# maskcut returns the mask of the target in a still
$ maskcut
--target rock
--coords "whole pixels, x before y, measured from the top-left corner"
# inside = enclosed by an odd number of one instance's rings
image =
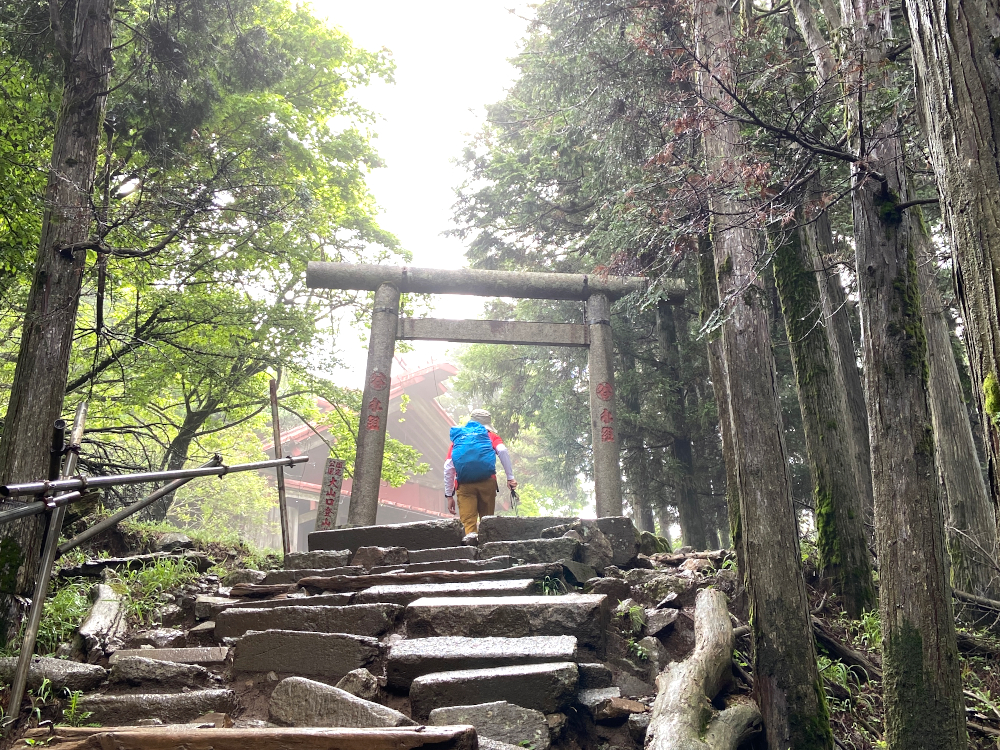
[[[178,604],[166,604],[155,609],[151,616],[152,622],[167,627],[182,623],[185,618],[183,610]]]
[[[554,539],[537,539],[518,541],[502,541],[485,543],[480,546],[480,553],[483,558],[488,558],[500,556],[508,556],[517,560],[522,560],[527,564],[557,562],[564,559],[576,560],[581,550],[581,545],[575,540],[564,538]]]
[[[163,628],[139,632],[130,639],[130,644],[134,649],[146,645],[150,645],[156,648],[160,648],[183,647],[186,642],[186,634],[183,630],[171,628]]]
[[[473,725],[480,736],[521,747],[531,747],[537,750],[547,750],[550,745],[550,734],[545,715],[539,711],[525,708],[503,701],[482,704],[437,708],[430,712],[428,723],[432,725]]]
[[[605,688],[580,690],[576,697],[576,703],[593,715],[594,710],[602,704],[603,702],[612,698],[621,698],[621,693],[620,688],[614,686]]]
[[[221,611],[235,603],[233,599],[226,597],[222,597],[203,595],[199,595],[195,600],[194,606],[195,616],[196,620],[204,620],[216,617]]]
[[[678,617],[678,611],[675,609],[646,609],[646,633],[651,636],[659,636],[673,626]]]
[[[569,579],[578,585],[583,586],[590,579],[595,577],[596,571],[592,566],[568,559],[564,559],[560,561]]]
[[[479,553],[475,545],[471,546],[462,546],[421,550],[414,550],[409,553],[408,562],[413,563],[436,562],[462,559],[471,560],[477,559]]]
[[[671,553],[669,540],[647,531],[640,531],[640,546],[639,553],[648,556],[660,553]]]
[[[292,569],[269,571],[261,583],[265,585],[295,584],[303,578],[318,576],[361,575],[367,572],[365,567],[360,566],[350,566],[330,568],[318,568]]]
[[[82,651],[89,663],[96,663],[122,646],[127,628],[120,598],[113,588],[105,584],[97,584],[92,591],[93,605],[78,631]]]
[[[404,565],[409,562],[407,549],[400,547],[388,547],[370,546],[359,548],[352,557],[351,564],[355,566],[361,566],[369,570],[377,566],[396,565]]]
[[[540,538],[543,530],[553,527],[571,524],[578,519],[567,517],[527,517],[505,516],[487,516],[480,519],[478,532],[480,545],[491,542],[536,539]]]
[[[621,515],[617,517],[605,517],[596,519],[597,526],[610,543],[613,553],[612,564],[619,566],[629,565],[639,552],[640,541],[638,532],[630,519]]]
[[[269,705],[269,719],[276,724],[290,726],[364,728],[373,727],[392,727],[413,726],[417,723],[398,711],[360,698],[340,689],[300,677],[290,677],[281,681],[272,693]]]
[[[636,557],[632,563],[633,568],[638,568],[650,570],[655,569],[655,564],[650,558],[640,553]]]
[[[187,550],[194,549],[194,542],[186,535],[182,533],[168,533],[161,536],[157,544],[157,550],[163,552],[172,552],[180,550]]]
[[[592,715],[595,721],[602,722],[617,723],[634,714],[640,714],[648,712],[648,708],[642,703],[627,698],[618,697],[608,699],[593,709]]]
[[[402,606],[390,604],[365,604],[340,607],[332,606],[310,606],[263,608],[230,608],[220,613],[216,619],[216,637],[220,640],[227,637],[237,637],[251,630],[270,630],[305,631],[321,633],[342,633],[367,636],[381,636],[393,628],[403,612]]]
[[[179,724],[190,723],[206,713],[233,713],[238,706],[234,690],[201,690],[183,693],[163,694],[87,695],[79,700],[79,710],[92,713],[88,720],[100,724],[119,726],[134,724],[139,720],[153,718],[158,719],[165,724]]]
[[[688,558],[683,561],[679,567],[680,570],[690,571],[705,574],[710,574],[715,571],[715,566],[710,560],[699,558]]]
[[[134,656],[139,656],[145,658],[187,664],[220,664],[224,662],[230,650],[226,647],[197,647],[193,648],[140,649],[128,650],[120,650],[111,656],[110,665],[116,664],[118,660]]]
[[[221,580],[221,584],[226,587],[231,587],[240,584],[259,584],[264,580],[267,574],[262,571],[247,569],[239,569],[227,573]]]
[[[111,668],[109,681],[111,685],[138,687],[155,686],[168,692],[176,692],[186,688],[202,688],[212,679],[210,673],[202,666],[165,661],[135,656],[117,659]]]
[[[656,688],[653,684],[626,672],[620,675],[618,679],[618,684],[624,696],[631,697],[642,697],[654,695],[656,692]]]
[[[568,635],[575,636],[580,647],[603,653],[609,616],[605,596],[570,594],[563,596],[548,596],[472,597],[459,599],[437,598],[423,598],[412,603],[405,609],[408,637],[457,636],[482,637],[490,636],[511,637]]]
[[[656,604],[654,608],[659,609],[670,608],[679,609],[680,605],[678,602],[678,594],[672,591]]]
[[[386,666],[386,675],[388,687],[405,691],[416,677],[432,673],[516,665],[575,661],[577,657],[577,640],[570,636],[543,636],[520,638],[485,637],[484,638],[446,637],[415,638],[396,642],[390,648]]]
[[[461,544],[465,546],[478,546],[479,539],[478,538],[478,533],[474,532],[473,533],[467,534],[461,539]]]
[[[215,620],[207,620],[188,630],[188,638],[201,639],[202,637],[209,638],[214,638],[215,624]]]
[[[633,713],[629,716],[627,723],[629,734],[635,743],[640,747],[644,747],[647,732],[651,717],[649,712]]]
[[[669,662],[670,658],[663,644],[656,638],[652,636],[647,636],[638,641],[637,645],[647,653],[650,673],[650,680],[655,680],[655,678]]]
[[[631,585],[633,598],[640,603],[647,606],[652,606],[661,601],[670,593],[675,593],[679,600],[678,608],[693,604],[697,589],[691,579],[655,570],[633,569],[625,572],[625,581]]]
[[[607,578],[592,578],[587,581],[585,591],[592,594],[603,594],[607,596],[611,607],[616,607],[620,601],[630,598],[632,593],[630,585],[623,580],[616,578],[605,577]]]
[[[352,670],[373,665],[383,654],[386,648],[373,638],[335,633],[324,633],[273,630],[262,632],[251,632],[240,638],[234,649],[233,670],[247,672],[264,672],[271,671],[318,676],[338,680]]]
[[[475,670],[465,670],[427,674],[415,679],[410,688],[411,714],[419,719],[425,719],[434,708],[498,701],[505,701],[547,713],[559,711],[570,703],[577,686],[578,671],[574,662],[514,666]]]
[[[310,569],[327,569],[347,566],[350,564],[351,550],[346,549],[342,550],[327,550],[308,552],[291,552],[285,555],[283,567],[287,570]]]
[[[535,593],[535,582],[531,579],[516,579],[508,581],[480,581],[464,583],[415,584],[393,586],[376,586],[360,592],[356,595],[354,601],[359,604],[370,603],[391,603],[405,605],[424,597],[453,597],[530,595]]]
[[[369,671],[363,668],[359,668],[351,671],[338,681],[336,687],[362,699],[372,701],[376,698],[379,692],[379,687],[377,678]]]
[[[354,593],[336,593],[311,596],[299,595],[288,596],[280,599],[256,599],[238,600],[229,608],[238,609],[248,609],[269,608],[293,606],[345,606],[352,603]]]
[[[395,566],[379,566],[371,569],[370,574],[382,574],[394,571],[399,571],[411,573],[420,572],[447,571],[474,571],[497,570],[512,567],[513,562],[509,556],[499,556],[488,559],[444,561],[417,563]]]
[[[71,691],[82,690],[91,690],[98,686],[107,676],[106,670],[96,665],[39,656],[33,656],[29,668],[27,686],[31,689],[37,689],[46,678],[50,681],[54,690],[58,692],[65,688]],[[12,684],[19,657],[0,657],[0,683]]]
[[[478,746],[479,750],[523,750],[523,748],[515,746],[496,740],[485,737],[478,737]]]
[[[309,551],[349,549],[353,552],[364,546],[397,546],[412,550],[457,546],[461,544],[464,534],[464,529],[460,521],[457,518],[453,519],[345,528],[313,532],[308,535]]]
[[[579,675],[579,686],[580,690],[607,688],[612,687],[613,681],[613,676],[611,670],[603,664],[599,663],[578,663]]]
[[[557,742],[562,736],[568,723],[568,718],[565,713],[558,712],[546,715],[546,721],[549,728],[550,738],[552,742]]]

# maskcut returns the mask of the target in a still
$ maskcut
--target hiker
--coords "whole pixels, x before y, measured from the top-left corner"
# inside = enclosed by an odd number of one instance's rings
[[[496,459],[499,458],[506,474],[508,488],[513,490],[518,486],[514,476],[510,454],[499,435],[490,428],[491,414],[484,409],[474,409],[464,427],[452,427],[450,431],[451,443],[444,466],[444,490],[449,512],[456,514],[455,494],[458,498],[458,514],[467,534],[477,533],[479,517],[494,514],[496,498],[499,488],[495,471]]]

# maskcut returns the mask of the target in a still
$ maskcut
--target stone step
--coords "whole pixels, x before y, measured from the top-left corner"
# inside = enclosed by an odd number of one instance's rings
[[[375,603],[392,603],[404,606],[418,599],[428,597],[471,597],[494,596],[529,595],[536,593],[536,585],[534,579],[517,579],[508,581],[426,584],[417,584],[393,586],[378,586],[370,588],[356,594],[354,600],[356,604]]]
[[[438,726],[361,728],[291,728],[265,727],[239,728],[201,728],[189,726],[126,727],[57,727],[53,729],[27,730],[44,745],[51,731],[57,739],[53,747],[96,748],[115,748],[119,750],[176,750],[181,747],[196,750],[323,750],[464,750],[497,750],[498,745],[485,742],[478,745],[476,731],[472,726]]]
[[[234,648],[233,669],[238,672],[270,672],[316,676],[336,680],[356,669],[369,667],[384,656],[387,647],[374,638],[336,633],[325,633],[281,630],[248,633],[238,640]]]
[[[521,541],[541,538],[542,533],[545,529],[574,523],[578,518],[554,517],[530,517],[488,516],[480,519],[478,534],[481,556],[484,544],[501,541]],[[613,555],[612,564],[622,566],[633,560],[639,552],[640,544],[640,537],[631,520],[625,516],[595,518],[593,522],[607,538],[611,546]]]
[[[37,689],[47,680],[53,689],[61,692],[64,688],[71,691],[94,689],[107,678],[107,671],[95,664],[84,664],[62,659],[36,655],[32,657],[28,670],[27,685],[30,689]],[[19,659],[16,655],[12,657],[0,657],[0,681],[8,685],[13,683]]]
[[[110,695],[94,694],[81,697],[78,704],[80,711],[91,712],[88,721],[106,725],[129,725],[144,719],[157,719],[166,724],[182,724],[192,722],[206,713],[233,713],[238,706],[235,692],[231,690],[212,689],[168,694],[134,694]]]
[[[309,568],[269,571],[262,581],[262,585],[289,584],[297,583],[302,578],[316,576],[361,575],[367,571],[363,566],[342,566],[330,568]]]
[[[113,665],[120,659],[135,656],[146,658],[185,664],[200,664],[204,665],[223,664],[229,652],[229,647],[194,647],[191,648],[137,649],[125,649],[116,651],[109,659],[109,663]]]
[[[543,713],[533,709],[528,709],[503,701],[482,704],[437,708],[430,712],[429,725],[470,725],[475,726],[481,741],[486,738],[515,747],[529,747],[535,750],[548,750],[551,743],[549,726]]]
[[[456,599],[430,597],[417,600],[408,605],[405,616],[408,636],[412,638],[439,636],[458,636],[481,637],[491,636],[512,637],[569,635],[577,637],[579,647],[602,656],[605,646],[605,637],[610,615],[610,609],[605,595],[570,594],[562,596],[471,597]]]
[[[253,609],[295,606],[346,606],[352,603],[354,593],[336,593],[311,596],[298,595],[280,599],[249,599],[238,598],[230,599],[230,604],[222,609],[234,608],[239,609],[249,608]]]
[[[552,539],[537,539],[518,541],[500,541],[481,544],[480,553],[484,558],[505,555],[528,564],[537,563],[553,563],[562,560],[577,560],[581,553],[581,544],[576,540],[569,538],[554,538]]]
[[[109,685],[113,688],[143,688],[152,689],[160,693],[169,693],[192,689],[205,688],[216,678],[204,667],[200,665],[180,663],[134,656],[117,659],[110,669]]]
[[[282,726],[315,727],[386,727],[415,726],[415,722],[400,712],[388,707],[356,696],[342,689],[304,678],[292,676],[279,682],[270,697],[268,714],[270,721]],[[439,722],[443,724],[453,724],[458,722]]]
[[[513,560],[508,556],[498,555],[476,560],[465,559],[405,564],[390,566],[376,566],[369,571],[371,575],[383,574],[395,571],[410,573],[441,571],[465,572],[470,571],[497,570],[513,567]]]
[[[357,592],[374,586],[434,583],[509,580],[528,578],[539,580],[549,577],[560,577],[563,572],[563,565],[549,564],[518,566],[493,570],[453,571],[434,571],[418,573],[393,573],[356,576],[315,577],[304,579],[299,583],[311,592],[323,591],[333,593]],[[248,592],[281,593],[285,592],[271,592],[269,587],[248,587]]]
[[[559,635],[516,638],[493,637],[475,638],[457,636],[417,638],[400,641],[390,647],[386,669],[387,686],[396,690],[408,690],[413,679],[431,673],[530,664],[577,661],[577,639],[571,636]]]
[[[290,552],[284,556],[283,569],[327,569],[348,566],[352,554],[350,550],[325,550],[310,552]]]
[[[576,692],[578,677],[577,665],[571,662],[550,663],[434,673],[415,678],[409,692],[412,718],[425,722],[431,711],[437,708],[503,701],[545,713],[554,713],[570,705]]]
[[[459,546],[455,547],[449,547],[420,550],[409,550],[409,562],[414,563],[437,562],[463,559],[472,560],[477,559],[479,552],[476,546]]]
[[[393,629],[403,613],[402,606],[391,604],[366,604],[342,606],[303,606],[260,608],[230,608],[220,613],[216,618],[215,637],[220,640],[240,636],[251,630],[286,630],[325,633],[339,633],[377,637]]]
[[[360,547],[371,546],[390,547],[397,546],[415,550],[460,546],[465,531],[459,519],[442,520],[397,524],[355,527],[313,532],[308,535],[309,551],[334,550],[349,550],[354,553]]]

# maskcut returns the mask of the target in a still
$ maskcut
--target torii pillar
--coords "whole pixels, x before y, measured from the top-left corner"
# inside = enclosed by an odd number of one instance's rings
[[[386,432],[391,368],[396,339],[419,339],[463,342],[588,347],[591,422],[597,513],[599,517],[623,515],[623,499],[610,315],[610,302],[630,293],[645,290],[648,280],[634,277],[623,278],[573,274],[429,269],[340,263],[310,262],[307,271],[307,287],[375,291],[375,297],[348,523],[352,525],[375,525]],[[498,321],[419,319],[398,319],[401,292],[586,301],[586,325]],[[668,302],[678,303],[684,299],[684,282],[669,280],[662,283]]]

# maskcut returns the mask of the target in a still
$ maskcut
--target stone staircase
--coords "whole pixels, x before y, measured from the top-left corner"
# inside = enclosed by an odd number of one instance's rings
[[[286,747],[288,727],[301,728],[303,737],[322,737],[316,748],[381,747],[381,738],[391,738],[394,748],[422,747],[427,743],[426,726],[436,727],[434,748],[511,748],[640,748],[652,694],[650,670],[622,658],[622,639],[616,634],[614,610],[630,587],[620,578],[628,567],[653,567],[640,553],[640,538],[627,517],[581,522],[577,519],[488,517],[482,521],[478,539],[465,540],[457,520],[331,530],[309,535],[310,552],[288,555],[285,569],[261,575],[249,572],[198,594],[176,645],[120,649],[111,655],[106,681],[83,696],[78,708],[104,727],[145,726],[128,732],[148,738],[170,731],[185,748],[195,735],[212,748],[245,747],[248,729],[257,731],[257,750]],[[623,697],[620,685],[628,685],[632,699]],[[94,728],[87,737],[110,731]]]

